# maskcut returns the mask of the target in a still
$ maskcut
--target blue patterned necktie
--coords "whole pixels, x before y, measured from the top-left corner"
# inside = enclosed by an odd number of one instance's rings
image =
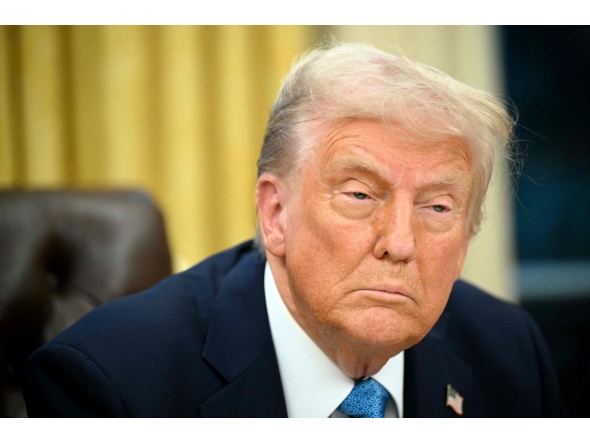
[[[372,378],[356,381],[352,390],[345,400],[344,400],[337,409],[341,412],[352,418],[383,418],[386,406],[390,395],[385,388]]]

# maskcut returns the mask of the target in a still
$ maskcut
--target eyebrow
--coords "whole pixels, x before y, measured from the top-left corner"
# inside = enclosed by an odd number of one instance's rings
[[[378,165],[356,157],[351,156],[347,156],[339,159],[331,165],[330,169],[335,171],[355,169],[360,169],[365,171],[376,175],[382,177],[381,170]]]
[[[471,179],[470,174],[460,171],[452,171],[438,177],[433,177],[422,186],[419,187],[418,191],[431,191],[441,187],[450,186],[456,187],[465,192],[469,192],[471,183]],[[380,178],[386,180],[385,176],[382,173],[382,168],[372,162],[352,156],[347,156],[337,160],[331,165],[330,170],[332,171],[359,170],[363,170]]]
[[[454,187],[463,192],[469,193],[471,187],[471,175],[462,171],[453,171],[438,177],[434,177],[419,188],[419,191],[428,192],[449,186]]]

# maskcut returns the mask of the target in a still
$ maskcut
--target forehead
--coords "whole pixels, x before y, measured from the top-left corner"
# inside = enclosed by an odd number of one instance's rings
[[[432,176],[439,176],[436,180],[453,182],[469,180],[472,161],[471,151],[467,145],[459,139],[450,137],[435,139],[422,138],[411,134],[394,125],[385,125],[380,122],[371,120],[350,120],[335,123],[325,128],[314,155],[315,164],[322,174],[353,169],[392,179],[398,178],[401,173],[409,171],[426,181]]]

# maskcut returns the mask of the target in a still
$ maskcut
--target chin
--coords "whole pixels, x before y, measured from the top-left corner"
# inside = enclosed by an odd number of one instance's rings
[[[422,325],[416,323],[415,319],[402,316],[393,309],[381,307],[375,307],[369,310],[365,310],[361,315],[355,316],[349,324],[342,327],[341,332],[349,341],[356,343],[361,344],[365,347],[382,349],[391,348],[396,354],[416,344],[428,333],[429,329],[425,329]]]

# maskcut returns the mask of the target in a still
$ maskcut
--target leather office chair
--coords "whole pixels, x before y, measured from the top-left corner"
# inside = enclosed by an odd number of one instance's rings
[[[105,302],[149,287],[171,273],[171,263],[162,216],[146,193],[135,191],[0,191],[0,415],[13,417],[26,416],[21,388],[23,366],[32,352],[92,309]]]

